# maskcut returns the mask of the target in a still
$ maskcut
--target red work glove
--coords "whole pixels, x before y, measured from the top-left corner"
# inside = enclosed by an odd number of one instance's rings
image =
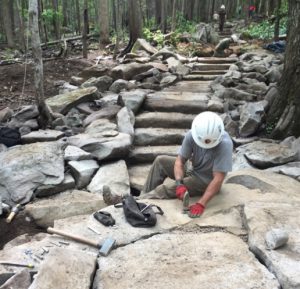
[[[197,203],[193,204],[193,205],[189,207],[189,214],[188,212],[189,217],[194,218],[200,217],[203,213],[205,209],[205,206],[200,203]]]
[[[182,185],[178,185],[176,188],[176,197],[181,200],[183,200],[184,195],[187,190],[187,187],[185,185],[181,184]]]

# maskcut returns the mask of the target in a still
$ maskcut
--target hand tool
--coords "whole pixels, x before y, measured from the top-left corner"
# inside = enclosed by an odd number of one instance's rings
[[[102,256],[107,256],[114,246],[116,241],[115,239],[109,238],[105,239],[104,241],[100,243],[96,241],[85,238],[86,237],[79,236],[69,233],[59,230],[49,227],[47,230],[48,233],[55,234],[66,237],[79,242],[90,245],[99,249],[99,254]]]
[[[14,266],[19,267],[26,267],[31,269],[35,267],[34,266],[33,264],[26,264],[13,262],[7,261],[0,261],[0,265]]]
[[[21,208],[21,204],[18,204],[14,207],[13,207],[9,215],[6,220],[7,223],[10,223],[20,210]]]

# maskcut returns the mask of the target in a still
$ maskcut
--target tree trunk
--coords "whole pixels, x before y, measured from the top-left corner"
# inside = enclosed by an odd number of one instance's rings
[[[99,3],[99,14],[100,38],[100,46],[104,47],[106,45],[109,43],[109,25],[108,8],[108,4],[107,0],[100,0]]]
[[[300,136],[300,80],[299,82],[300,74],[300,1],[289,0],[288,25],[288,38],[285,55],[284,68],[281,79],[279,83],[279,87],[280,97],[274,101],[268,113],[267,126],[273,128],[276,124],[276,126],[271,135],[273,138],[283,138],[290,135],[298,137]]]
[[[281,4],[281,0],[277,0],[276,17],[274,28],[274,40],[277,41],[279,40],[280,26],[280,12]]]
[[[57,0],[52,0],[52,5],[54,13],[53,22],[54,31],[56,39],[60,39],[60,34],[58,12],[58,5]]]
[[[80,13],[79,0],[75,0],[76,11],[77,27],[77,33],[80,34],[81,28],[81,17]]]
[[[42,128],[46,128],[47,126],[51,124],[51,115],[49,109],[44,100],[43,75],[43,70],[42,53],[40,41],[38,22],[38,0],[29,0],[29,18],[31,37],[31,44],[33,53],[34,63],[34,75],[35,97],[39,112],[39,123]]]
[[[82,34],[83,52],[83,56],[84,58],[88,58],[87,38],[88,30],[88,1],[86,0],[84,0],[84,4],[83,19],[83,29]]]
[[[3,23],[7,41],[8,47],[13,48],[15,47],[15,44],[13,30],[13,24],[12,20],[10,16],[10,0],[2,0],[2,15]]]
[[[175,31],[176,27],[176,4],[177,0],[173,0],[172,11],[172,18],[171,31]]]
[[[161,29],[164,34],[166,34],[167,28],[167,1],[165,0],[166,1],[162,1],[161,6]]]
[[[63,21],[62,25],[63,27],[67,27],[68,25],[68,11],[67,6],[68,8],[67,1],[68,0],[62,0],[62,7],[63,17]]]
[[[159,27],[161,24],[161,16],[162,12],[161,11],[162,9],[162,5],[161,0],[156,0],[155,3],[155,11],[156,19],[156,23]]]
[[[25,36],[24,25],[23,20],[20,14],[20,7],[19,0],[16,0],[16,11],[17,27],[19,27],[18,30],[18,39],[19,47],[24,51],[25,51],[27,47],[26,46]]]
[[[139,5],[136,5],[135,0],[129,0],[128,3],[128,7],[129,25],[129,29],[130,39],[128,44],[126,48],[122,51],[121,56],[126,54],[130,52],[134,44],[139,37],[141,37],[142,33],[141,17],[139,9]]]
[[[114,60],[116,59],[119,48],[120,37],[121,25],[121,15],[120,11],[121,7],[121,0],[116,0],[114,1],[115,5],[116,27],[115,26],[116,34],[116,41],[113,58]]]

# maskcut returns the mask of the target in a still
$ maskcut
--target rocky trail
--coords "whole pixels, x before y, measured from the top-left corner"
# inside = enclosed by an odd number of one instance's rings
[[[0,121],[10,127],[18,127],[22,135],[22,145],[7,148],[2,145],[0,156],[0,193],[2,201],[12,206],[19,203],[25,206],[24,214],[44,230],[49,226],[101,242],[107,238],[116,239],[116,246],[107,257],[98,256],[96,248],[43,232],[30,236],[25,234],[7,242],[0,252],[0,261],[4,260],[27,265],[32,264],[34,268],[24,268],[0,264],[0,288],[36,289],[57,288],[87,289],[122,288],[190,288],[228,288],[295,289],[300,287],[299,267],[300,263],[300,163],[299,138],[290,137],[282,142],[264,138],[264,115],[276,94],[276,84],[282,70],[282,57],[259,51],[226,58],[187,58],[167,50],[149,52],[143,50],[124,58],[121,63],[101,61],[61,84],[60,94],[47,99],[47,103],[56,115],[52,129],[40,130],[37,122],[38,112],[35,106],[26,106],[15,112],[7,108],[0,112]],[[209,204],[202,218],[192,219],[182,212],[182,203],[177,200],[142,200],[148,204],[156,204],[163,209],[165,215],[157,217],[157,225],[151,228],[134,228],[126,221],[122,209],[106,205],[103,199],[103,186],[108,185],[114,194],[139,194],[152,162],[158,154],[176,155],[180,144],[195,115],[207,110],[219,113],[234,142],[234,171],[228,174],[220,192]],[[289,234],[288,243],[275,250],[266,249],[265,234],[276,227]],[[115,226],[105,227],[92,216],[99,209],[109,212],[117,222]]]

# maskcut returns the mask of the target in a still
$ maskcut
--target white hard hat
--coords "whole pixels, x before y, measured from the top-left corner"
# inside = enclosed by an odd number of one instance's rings
[[[221,5],[220,9],[225,9],[225,5]]]
[[[234,35],[231,35],[231,39],[235,42],[238,42],[239,39],[237,35],[236,34],[232,34]]]
[[[201,148],[208,149],[212,148],[216,146],[221,142],[224,131],[224,125],[222,119],[215,113],[207,111],[199,114],[195,118],[192,123],[192,128],[191,130],[193,139]]]

